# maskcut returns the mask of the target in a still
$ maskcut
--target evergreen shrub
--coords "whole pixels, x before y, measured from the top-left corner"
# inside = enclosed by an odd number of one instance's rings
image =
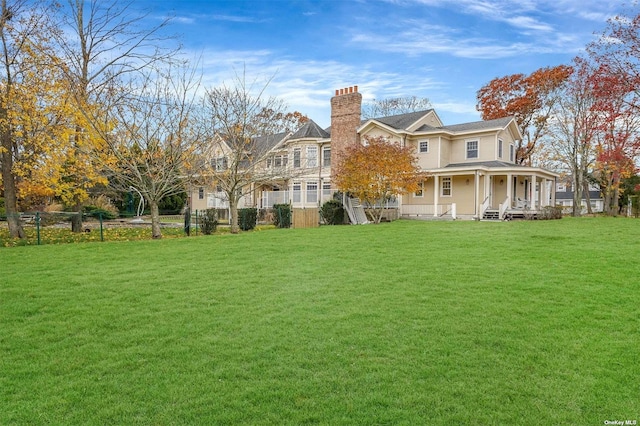
[[[326,225],[338,225],[344,223],[344,208],[341,202],[335,199],[326,201],[321,207],[320,213]]]
[[[274,225],[279,228],[289,228],[291,225],[291,206],[288,204],[273,204]]]
[[[200,219],[200,223],[201,229],[203,234],[207,235],[211,235],[212,233],[216,232],[218,224],[217,215],[217,209],[211,208],[203,211]]]
[[[257,208],[243,208],[238,210],[238,224],[241,230],[245,231],[254,229],[256,225],[257,221]]]

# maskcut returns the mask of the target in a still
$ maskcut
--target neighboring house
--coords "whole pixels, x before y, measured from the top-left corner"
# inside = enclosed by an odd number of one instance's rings
[[[571,213],[573,208],[573,202],[574,192],[572,188],[571,179],[561,179],[557,181],[556,190],[556,204],[561,207],[562,205],[563,213]],[[598,185],[589,184],[588,189],[588,200],[586,195],[583,190],[581,205],[581,214],[586,214],[588,211],[587,206],[588,202],[591,206],[591,211],[594,213],[600,213],[604,211],[604,199]]]
[[[430,218],[501,219],[535,212],[546,206],[555,205],[557,174],[541,168],[522,166],[515,163],[515,146],[522,137],[514,118],[507,118],[445,126],[433,109],[411,113],[365,120],[361,119],[362,96],[355,86],[338,90],[331,100],[331,127],[322,130],[312,119],[296,132],[270,139],[273,145],[264,161],[264,170],[285,169],[281,179],[275,179],[267,185],[256,186],[245,200],[245,205],[261,208],[271,207],[275,203],[291,203],[294,208],[316,208],[331,197],[335,190],[331,183],[332,170],[345,147],[360,142],[366,137],[385,137],[391,142],[414,147],[419,165],[429,176],[416,193],[402,195],[395,201],[396,217]],[[193,208],[214,207],[215,190],[195,187],[192,193]],[[207,199],[206,205],[194,201]]]

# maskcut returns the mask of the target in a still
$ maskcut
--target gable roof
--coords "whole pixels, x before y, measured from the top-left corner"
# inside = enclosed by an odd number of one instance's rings
[[[371,119],[384,124],[398,130],[403,130],[407,129],[421,118],[434,110],[432,109],[425,110],[407,113],[384,117],[373,118]],[[367,121],[369,120],[364,120],[363,123]]]
[[[293,134],[289,139],[314,139],[318,138],[325,139],[330,137],[330,134],[319,126],[311,119],[306,123]]]
[[[511,117],[505,117],[497,119],[489,120],[484,120],[466,123],[459,124],[455,125],[443,126],[442,129],[448,130],[454,132],[477,131],[483,130],[487,130],[497,128],[504,128],[515,118]]]

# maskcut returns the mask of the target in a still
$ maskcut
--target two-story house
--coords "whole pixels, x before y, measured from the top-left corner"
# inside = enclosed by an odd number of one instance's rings
[[[336,91],[331,101],[331,126],[324,130],[311,120],[295,132],[272,139],[273,145],[264,161],[264,169],[283,168],[287,171],[282,178],[253,188],[244,200],[244,205],[262,208],[270,207],[275,203],[291,203],[293,208],[316,208],[331,197],[336,188],[332,187],[332,173],[340,173],[335,167],[345,147],[362,141],[367,137],[385,137],[389,142],[414,147],[419,165],[429,175],[417,192],[398,197],[394,206],[398,217],[480,219],[484,218],[503,219],[535,211],[554,204],[557,174],[544,169],[515,164],[515,146],[522,136],[514,119],[510,117],[500,119],[445,126],[433,109],[386,117],[361,120],[362,96],[356,86]],[[207,204],[194,202],[192,208],[214,207],[210,188],[196,188],[191,196],[193,200],[207,200]]]

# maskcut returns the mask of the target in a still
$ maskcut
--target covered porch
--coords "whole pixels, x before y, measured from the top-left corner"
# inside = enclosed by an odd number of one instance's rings
[[[558,175],[543,169],[503,163],[479,166],[448,167],[434,171],[418,193],[404,196],[400,214],[406,217],[417,216],[423,218],[441,218],[446,216],[454,219],[493,220],[501,220],[535,215],[546,207],[555,205],[555,183]]]

